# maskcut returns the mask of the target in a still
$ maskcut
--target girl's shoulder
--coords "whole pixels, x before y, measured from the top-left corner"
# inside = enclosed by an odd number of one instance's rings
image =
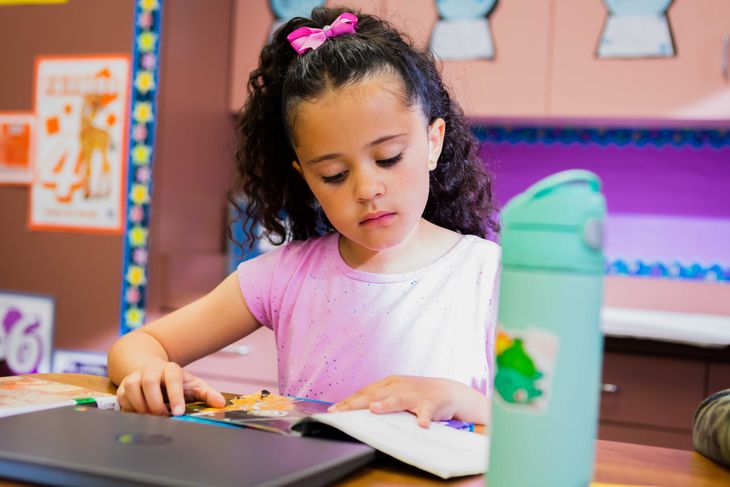
[[[337,237],[337,232],[333,232],[324,235],[312,237],[305,240],[292,240],[285,243],[280,248],[283,253],[298,254],[304,254],[321,251],[330,251],[334,240],[335,242]]]
[[[499,244],[491,240],[485,239],[475,235],[464,235],[461,240],[461,242],[466,252],[475,253],[484,253],[493,258],[500,259],[502,250]]]
[[[480,246],[486,248],[488,248],[494,251],[501,251],[501,247],[498,243],[491,240],[480,237],[476,235],[468,234],[462,236],[464,241],[471,245],[478,247]]]
[[[458,268],[465,272],[482,272],[485,268],[495,272],[499,269],[501,261],[501,247],[495,242],[473,235],[468,234],[466,235],[459,235],[457,242],[446,253],[424,268],[436,272],[445,272],[449,273]]]
[[[333,246],[333,239],[336,243],[336,233],[332,233],[315,237],[304,240],[292,240],[271,249],[265,253],[255,258],[278,263],[277,266],[297,266],[304,260],[314,260],[323,258],[332,251]]]

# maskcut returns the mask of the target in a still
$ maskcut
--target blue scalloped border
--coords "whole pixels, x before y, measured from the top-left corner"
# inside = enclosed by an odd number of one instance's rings
[[[127,208],[125,222],[120,322],[120,333],[124,334],[142,325],[145,320],[145,313],[149,252],[149,231],[152,189],[152,170],[154,158],[157,100],[159,81],[162,0],[136,0],[135,5],[135,23],[133,41],[132,92],[130,111],[129,158],[127,184]]]
[[[724,267],[718,264],[706,266],[696,263],[695,264],[685,265],[678,262],[671,263],[655,262],[645,262],[638,260],[629,261],[620,259],[612,260],[606,263],[606,275],[631,276],[661,278],[730,283],[730,266]]]
[[[613,128],[558,126],[554,127],[507,125],[473,124],[472,131],[480,142],[488,141],[497,143],[504,142],[510,143],[581,144],[595,143],[600,145],[635,146],[687,146],[698,147],[709,146],[717,148],[730,146],[730,129],[664,128]]]

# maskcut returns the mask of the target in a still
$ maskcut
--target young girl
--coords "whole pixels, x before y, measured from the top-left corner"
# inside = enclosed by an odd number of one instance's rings
[[[238,178],[232,192],[232,202],[243,201],[244,229],[259,224],[271,241],[283,246],[242,264],[208,295],[119,339],[109,353],[109,372],[124,410],[168,415],[162,394],[166,391],[172,414],[183,414],[185,400],[202,400],[218,408],[225,404],[221,394],[180,367],[247,335],[263,325],[273,329],[276,338],[280,394],[336,402],[330,410],[368,408],[377,413],[406,410],[415,413],[423,427],[433,420],[454,419],[485,424],[489,407],[500,248],[483,238],[496,230],[490,175],[485,171],[462,113],[445,89],[430,53],[418,51],[387,23],[373,16],[320,7],[312,12],[312,19],[295,18],[282,27],[261,53],[259,68],[252,72],[248,85],[249,96],[237,126],[241,142],[237,155]]]

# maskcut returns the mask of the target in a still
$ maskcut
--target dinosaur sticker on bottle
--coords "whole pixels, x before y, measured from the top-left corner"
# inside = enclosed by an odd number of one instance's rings
[[[559,345],[559,339],[555,334],[541,329],[531,328],[524,330],[508,330],[500,326],[498,330],[496,344],[496,373],[494,382],[495,396],[505,408],[541,414],[547,412],[550,400],[555,366]]]

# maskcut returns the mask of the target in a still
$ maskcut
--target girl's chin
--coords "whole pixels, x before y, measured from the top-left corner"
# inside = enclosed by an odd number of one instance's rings
[[[382,252],[397,248],[404,244],[407,239],[407,234],[403,235],[391,236],[380,238],[356,239],[358,240],[348,239],[353,243],[362,248],[374,252]]]

